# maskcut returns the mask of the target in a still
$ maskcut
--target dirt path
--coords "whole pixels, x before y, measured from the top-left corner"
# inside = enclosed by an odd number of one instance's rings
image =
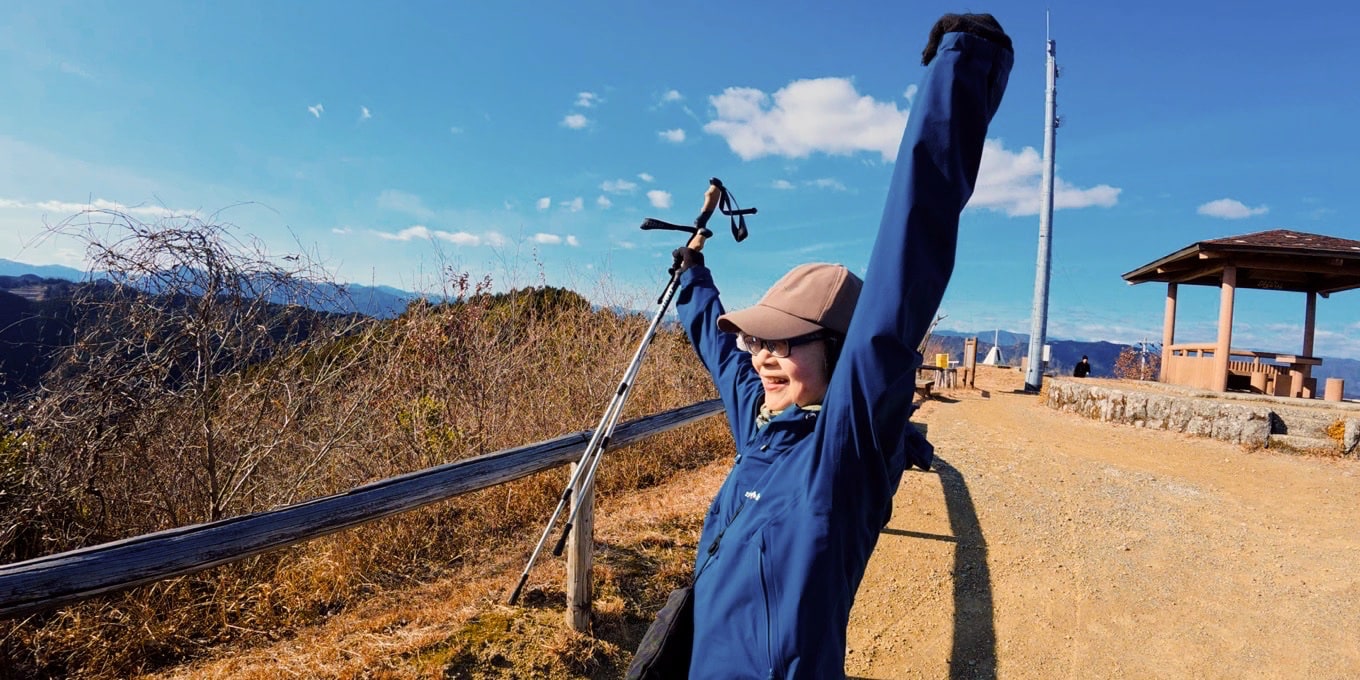
[[[893,518],[872,559],[852,614],[847,674],[865,678],[975,678],[1360,677],[1360,461],[1291,456],[1157,431],[1103,423],[1049,410],[1035,397],[1011,393],[1019,374],[998,371],[978,377],[985,392],[960,390],[951,401],[929,401],[920,412],[940,462],[932,473],[908,472],[899,490]]]

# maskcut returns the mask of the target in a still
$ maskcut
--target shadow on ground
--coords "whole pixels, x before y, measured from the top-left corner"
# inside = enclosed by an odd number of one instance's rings
[[[973,501],[964,475],[942,458],[936,457],[931,469],[939,476],[946,504],[952,535],[943,535],[889,528],[883,530],[883,534],[954,543],[953,590],[954,617],[952,645],[950,656],[950,680],[992,680],[996,678],[996,639],[991,581],[987,560],[987,548]],[[851,680],[870,680],[866,677],[849,676]]]
[[[954,630],[950,669],[950,679],[975,678],[996,679],[996,636],[994,624],[993,596],[987,558],[987,548],[975,507],[964,475],[946,461],[937,457],[932,468],[940,477],[955,545],[954,575]]]

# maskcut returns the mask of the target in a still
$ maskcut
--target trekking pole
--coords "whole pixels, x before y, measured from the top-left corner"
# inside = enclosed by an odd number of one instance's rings
[[[647,350],[679,286],[680,271],[678,266],[672,266],[670,280],[658,300],[658,308],[623,377],[615,391],[576,468],[532,553],[508,602],[512,605],[516,603],[527,581],[529,574],[563,509],[570,505],[571,509],[561,535],[553,551],[554,556],[560,556],[581,506],[579,499],[573,504],[573,488],[587,489],[593,481],[594,474],[608,445]],[[732,209],[734,202],[719,179],[711,178],[702,209],[693,226],[684,226],[647,218],[640,227],[645,230],[675,230],[691,234],[686,246],[699,250],[712,233],[706,226],[715,208],[732,217],[732,232],[738,243],[747,237],[744,215],[757,213],[757,209]]]

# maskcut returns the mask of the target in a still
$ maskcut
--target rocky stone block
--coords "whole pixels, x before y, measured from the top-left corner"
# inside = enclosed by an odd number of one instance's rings
[[[1046,382],[1047,405],[1058,410],[1070,412],[1106,422],[1116,422],[1212,438],[1252,446],[1266,446],[1271,430],[1271,411],[1267,408],[1234,404],[1218,399],[1187,395],[1158,394],[1098,385],[1091,382],[1050,378]],[[1349,441],[1360,440],[1360,427],[1352,427],[1348,424],[1347,436]]]

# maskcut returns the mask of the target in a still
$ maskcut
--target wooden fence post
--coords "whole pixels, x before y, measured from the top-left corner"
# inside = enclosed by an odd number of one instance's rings
[[[573,488],[572,497],[579,500],[580,506],[566,545],[566,594],[567,600],[566,617],[568,626],[577,632],[588,633],[590,628],[592,605],[591,577],[593,557],[593,479],[583,489],[580,485],[585,480],[578,480],[578,486]],[[572,463],[570,474],[574,474],[578,463]]]
[[[962,361],[963,375],[963,386],[973,388],[974,384],[976,371],[978,338],[973,337],[965,339]]]

